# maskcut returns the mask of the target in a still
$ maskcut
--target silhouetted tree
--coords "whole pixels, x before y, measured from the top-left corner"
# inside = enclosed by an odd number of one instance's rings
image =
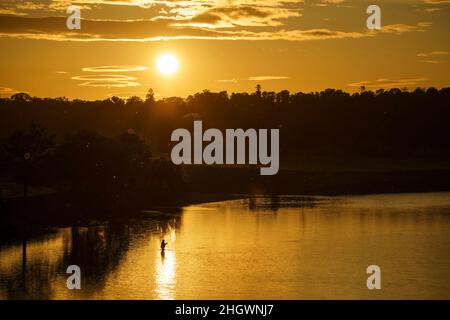
[[[16,165],[18,167],[24,186],[23,192],[24,198],[28,196],[29,185],[33,174],[33,169],[36,163],[49,153],[49,152],[54,146],[54,135],[49,134],[45,128],[35,124],[31,124],[27,129],[14,132],[7,140],[4,146],[4,149],[9,156],[12,166]]]
[[[258,83],[256,87],[256,91],[255,93],[258,98],[262,97],[261,96],[261,85],[259,84]]]
[[[151,106],[155,101],[154,92],[152,88],[150,88],[147,93],[146,95],[146,99],[145,100],[146,104],[150,104]]]
[[[373,91],[362,88],[360,92],[351,94],[335,89],[327,89],[320,92],[302,93],[291,93],[285,89],[279,92],[263,91],[259,94],[217,92],[207,90],[191,95],[185,99],[176,97],[163,98],[150,104],[135,96],[125,101],[116,97],[104,100],[92,101],[32,98],[25,107],[15,108],[27,99],[0,99],[0,136],[6,137],[19,126],[23,127],[34,121],[43,125],[53,132],[62,134],[83,129],[100,133],[107,137],[114,137],[131,129],[150,143],[154,154],[166,154],[170,151],[169,134],[176,128],[184,127],[190,128],[194,119],[202,119],[205,127],[228,128],[283,128],[282,152],[298,153],[306,150],[310,153],[332,153],[339,152],[346,155],[376,155],[383,156],[406,155],[449,155],[449,143],[448,121],[450,113],[450,88],[439,89],[433,88],[405,91],[395,88]]]
[[[12,100],[16,102],[28,102],[32,101],[32,97],[26,93],[18,93],[11,96],[11,100]]]

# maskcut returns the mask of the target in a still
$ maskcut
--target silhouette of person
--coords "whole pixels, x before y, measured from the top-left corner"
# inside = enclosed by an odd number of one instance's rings
[[[168,243],[163,239],[160,246],[162,251],[164,251],[166,246]]]

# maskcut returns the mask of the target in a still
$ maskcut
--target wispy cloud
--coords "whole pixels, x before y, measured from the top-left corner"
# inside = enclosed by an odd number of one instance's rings
[[[178,22],[172,24],[172,26],[187,26],[211,28],[232,28],[246,26],[279,26],[283,25],[282,20],[292,17],[298,17],[302,15],[298,12],[291,9],[275,8],[261,8],[250,6],[224,6],[220,7],[216,7],[204,10],[191,17],[175,17],[171,18],[163,17],[159,17],[159,19],[172,19]]]
[[[217,82],[224,83],[236,83],[240,80],[236,79],[219,79],[221,80],[217,80]]]
[[[424,3],[429,4],[449,4],[450,2],[450,0],[424,0]]]
[[[173,20],[160,19],[152,20],[82,20],[82,31],[70,31],[66,29],[65,17],[30,18],[15,16],[0,16],[0,37],[41,40],[90,42],[97,41],[137,42],[144,42],[166,40],[190,39],[231,40],[277,40],[302,41],[336,39],[353,39],[378,36],[384,34],[394,34],[398,35],[409,32],[424,32],[431,26],[431,22],[421,22],[414,24],[400,24],[386,25],[379,31],[368,31],[364,29],[360,31],[348,31],[334,30],[329,28],[295,29],[271,25],[276,23],[279,12],[274,9],[272,13],[260,10],[250,11],[243,9],[235,17],[233,11],[227,11],[227,17],[232,16],[234,20],[223,20],[222,16],[218,20],[212,19],[202,21],[214,26],[230,23],[227,28],[214,28],[188,25],[194,20],[183,20],[187,25],[175,25]],[[252,23],[259,24],[268,24],[263,26],[252,26]],[[239,20],[244,25],[239,25]]]
[[[127,72],[144,71],[148,69],[146,66],[128,65],[113,65],[109,66],[105,66],[87,67],[82,68],[82,71],[87,72],[114,72],[112,73],[119,72]]]
[[[323,7],[340,5],[345,1],[343,0],[321,0],[314,4],[316,6]]]
[[[98,73],[102,73],[99,75],[80,75],[71,77],[72,80],[83,81],[78,85],[82,86],[91,87],[120,88],[141,86],[136,77],[125,75],[120,75],[102,74],[105,73],[115,73],[132,72],[148,70],[146,66],[130,65],[110,65],[106,66],[94,66],[81,68],[83,72]]]
[[[10,8],[0,8],[0,15],[13,15],[24,16],[28,14],[20,12],[19,12],[14,9]]]
[[[434,60],[418,60],[418,62],[423,63],[433,64],[437,64],[442,63],[442,61]]]
[[[252,77],[242,78],[222,79],[216,81],[223,83],[237,83],[241,81],[263,81],[280,80],[289,79],[289,77],[285,76],[250,76]]]
[[[400,34],[408,32],[423,32],[427,30],[432,24],[432,22],[425,21],[423,22],[418,22],[418,23],[414,25],[408,24],[398,24],[386,25],[382,27],[379,31],[373,31],[371,32],[391,33],[396,34]]]
[[[372,89],[383,88],[403,88],[414,87],[419,85],[425,82],[429,81],[429,79],[425,77],[419,77],[415,78],[411,78],[395,79],[384,78],[375,80],[363,81],[348,84],[348,86],[353,87],[359,87],[364,86],[368,88],[374,88]]]
[[[449,52],[445,51],[431,51],[433,52],[423,53],[418,53],[416,56],[423,59],[418,60],[417,62],[421,63],[434,64],[439,64],[445,62],[441,60],[435,60],[440,56],[444,56],[449,55]]]
[[[276,80],[280,80],[289,79],[289,77],[283,76],[256,76],[252,77],[249,77],[248,80],[251,81],[265,81]]]
[[[417,56],[420,57],[436,56],[449,55],[449,52],[445,51],[431,51],[433,52],[423,53],[418,53]]]
[[[45,3],[34,2],[28,1],[22,1],[16,5],[16,8],[20,10],[40,10],[44,9],[48,7]]]
[[[95,87],[119,88],[128,87],[134,87],[142,85],[137,82],[135,77],[124,75],[102,75],[100,76],[82,75],[79,76],[75,76],[70,79],[75,80],[83,82],[79,84],[80,86]]]
[[[0,97],[9,97],[14,94],[17,93],[18,93],[18,91],[14,89],[8,87],[4,87],[0,86]]]

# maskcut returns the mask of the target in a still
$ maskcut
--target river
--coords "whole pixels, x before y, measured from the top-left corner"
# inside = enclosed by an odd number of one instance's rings
[[[187,206],[178,211],[161,207],[159,218],[132,220],[125,223],[101,223],[87,227],[54,228],[20,242],[15,241],[3,242],[0,246],[0,299],[432,299],[450,299],[450,192],[432,193],[365,195],[330,197],[316,197],[311,202],[300,196],[257,197]],[[378,265],[381,270],[381,290],[368,290],[366,269],[369,265]],[[66,268],[74,264],[81,268],[81,290],[68,290]],[[162,238],[169,243],[163,254],[159,247]]]

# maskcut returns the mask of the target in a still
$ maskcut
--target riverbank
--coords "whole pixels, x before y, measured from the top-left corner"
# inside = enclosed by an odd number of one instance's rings
[[[236,168],[200,167],[190,169],[188,184],[193,192],[204,193],[212,190],[224,194],[232,193],[245,194],[270,194],[274,195],[287,194],[312,195],[339,195],[385,193],[450,191],[450,169],[401,170],[339,171],[309,171],[284,169],[275,176],[260,176],[257,170],[249,168],[241,169]]]
[[[236,194],[201,193],[187,193],[173,197],[149,195],[147,199],[136,200],[126,199],[117,200],[112,198],[110,202],[105,198],[92,194],[76,195],[65,193],[50,193],[33,196],[27,198],[19,197],[0,200],[0,224],[3,230],[13,227],[31,229],[36,227],[49,226],[88,225],[95,224],[102,221],[113,221],[118,222],[131,219],[152,218],[162,219],[162,215],[152,213],[158,212],[169,213],[173,215],[180,214],[184,206],[204,203],[238,199],[247,196]]]
[[[16,196],[0,199],[1,219],[2,225],[62,225],[85,224],[93,220],[118,220],[140,217],[143,210],[169,210],[180,213],[183,206],[194,204],[263,195],[296,195],[311,196],[322,195],[326,196],[360,194],[401,193],[450,191],[450,162],[446,159],[364,159],[331,157],[311,158],[291,158],[285,158],[280,172],[274,176],[261,176],[258,167],[200,166],[186,166],[181,168],[185,185],[183,191],[178,193],[162,192],[157,193],[144,189],[126,194],[97,193],[73,194],[56,189],[31,187],[32,196],[25,199],[20,196],[20,185],[16,185]],[[7,190],[1,194],[13,194]]]
[[[120,197],[111,197],[103,194],[84,194],[52,193],[36,195],[25,199],[21,197],[1,200],[1,221],[14,224],[45,224],[49,223],[64,224],[83,223],[92,219],[127,219],[138,215],[143,210],[151,210],[156,207],[163,207],[180,208],[187,205],[233,199],[263,194],[270,195],[336,195],[446,191],[450,191],[450,170],[401,171],[391,172],[304,172],[293,170],[283,170],[277,176],[271,177],[260,176],[252,169],[201,168],[191,174],[188,184],[188,191],[179,195],[156,194],[148,194],[144,197],[136,195],[128,198]]]

